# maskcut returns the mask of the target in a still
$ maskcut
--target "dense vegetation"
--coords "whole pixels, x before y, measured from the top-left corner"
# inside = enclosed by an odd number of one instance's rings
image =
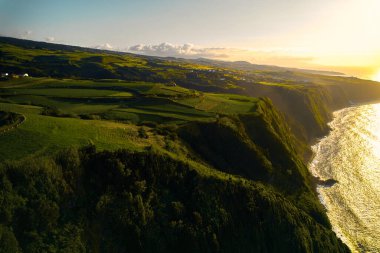
[[[31,159],[18,163],[6,163],[1,167],[0,176],[2,184],[0,213],[1,217],[0,238],[2,252],[53,252],[228,252],[348,252],[347,248],[340,242],[328,228],[318,223],[306,213],[280,194],[262,184],[233,177],[225,178],[204,176],[189,164],[176,161],[168,157],[151,152],[133,153],[125,151],[97,153],[92,146],[80,150],[72,149],[61,152],[53,159]]]
[[[0,252],[269,252],[349,252],[348,248],[333,233],[323,207],[318,201],[310,175],[304,162],[308,155],[310,141],[326,132],[331,110],[356,102],[377,98],[380,90],[376,83],[357,79],[310,74],[310,71],[300,71],[238,63],[215,62],[203,59],[195,60],[167,59],[6,38],[0,38],[0,70],[10,75],[0,80],[0,130],[6,128],[0,136]],[[19,77],[26,72],[33,77]],[[358,87],[366,91],[357,95]]]
[[[21,121],[21,115],[17,114],[12,112],[0,111],[0,127],[4,127],[15,124],[17,122]]]
[[[0,134],[3,133],[3,134],[12,129],[18,126],[25,120],[24,116],[21,115],[13,112],[5,111],[0,111]]]

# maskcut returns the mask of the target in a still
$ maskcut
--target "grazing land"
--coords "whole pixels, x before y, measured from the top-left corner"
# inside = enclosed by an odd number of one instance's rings
[[[142,127],[149,129],[157,125],[177,125],[192,121],[213,122],[221,115],[244,113],[254,112],[260,99],[252,98],[236,95],[203,93],[179,87],[169,87],[163,84],[155,83],[142,83],[108,80],[96,81],[42,78],[27,78],[23,79],[14,79],[1,83],[0,94],[0,111],[18,113],[28,119],[23,125],[3,135],[0,145],[0,159],[20,158],[32,154],[47,154],[57,149],[73,146],[81,146],[92,143],[101,149],[115,150],[121,148],[133,150],[140,150],[148,145],[155,144],[150,140],[138,139],[138,130]]]

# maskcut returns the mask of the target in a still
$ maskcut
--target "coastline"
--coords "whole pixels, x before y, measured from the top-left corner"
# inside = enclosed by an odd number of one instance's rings
[[[324,164],[324,156],[319,157],[319,152],[322,152],[320,148],[324,144],[331,148],[331,144],[335,143],[334,140],[343,133],[350,130],[339,131],[339,129],[344,129],[342,123],[341,119],[347,115],[351,115],[351,119],[353,114],[352,114],[350,108],[360,107],[368,105],[376,105],[380,104],[380,100],[377,99],[370,102],[360,103],[356,103],[348,107],[337,110],[332,113],[333,118],[328,124],[330,128],[329,134],[323,137],[318,139],[312,146],[311,144],[311,149],[313,154],[308,164],[308,169],[314,180],[313,185],[316,192],[319,200],[321,204],[325,207],[328,218],[332,226],[332,231],[349,247],[352,252],[379,252],[377,251],[371,251],[373,246],[373,242],[369,243],[363,243],[363,235],[357,236],[353,234],[350,228],[353,225],[352,220],[348,221],[349,226],[343,225],[342,220],[336,217],[345,217],[344,213],[349,213],[353,210],[366,210],[364,209],[360,209],[355,205],[349,205],[353,202],[341,202],[345,205],[347,205],[344,210],[340,208],[336,201],[337,197],[342,196],[352,196],[352,192],[348,191],[346,178],[345,174],[337,172],[332,174],[332,171],[337,171],[335,166],[330,169],[319,169],[319,171],[323,173],[319,174],[317,169],[320,163],[322,163],[322,167],[319,168],[323,168],[330,163]],[[343,182],[343,185],[338,187],[331,190],[327,189],[335,185],[341,178]],[[321,177],[323,182],[330,180],[334,180],[334,183],[330,185],[320,184]],[[362,220],[364,216],[358,215],[360,216],[354,216],[361,222],[365,222],[366,219]],[[353,175],[347,177],[351,178],[355,178],[355,174],[350,174],[351,170],[347,170],[346,175]],[[333,175],[333,178],[324,178],[321,174],[328,175]],[[361,125],[353,125],[354,129],[363,129],[361,128],[356,128]],[[339,136],[335,134],[331,135],[333,131],[338,131]],[[365,185],[356,184],[356,190],[358,186],[363,188]],[[363,226],[357,231],[365,231]],[[364,207],[366,202],[360,204]],[[346,109],[348,114],[343,113]],[[367,250],[361,251],[360,249],[362,248]],[[334,139],[326,140],[328,138],[332,138]],[[334,160],[338,162],[342,160]],[[354,167],[356,163],[352,163]],[[338,123],[335,126],[334,122]],[[351,148],[347,150],[352,151]],[[357,111],[361,113],[361,110]],[[331,152],[327,152],[328,155]],[[329,211],[331,213],[329,216]],[[361,196],[359,192],[359,196]]]
[[[307,167],[312,177],[312,181],[314,189],[313,189],[316,193],[319,200],[325,209],[326,214],[331,224],[331,230],[335,233],[337,237],[341,239],[343,243],[347,245],[353,253],[356,253],[353,250],[353,246],[350,240],[346,237],[331,223],[331,219],[328,214],[329,212],[329,207],[326,202],[322,193],[321,194],[321,189],[326,187],[318,183],[320,179],[320,175],[315,171],[314,167],[320,161],[315,160],[318,154],[321,143],[330,135],[333,130],[331,127],[332,122],[336,119],[336,114],[346,109],[353,107],[359,106],[361,105],[352,105],[352,106],[341,108],[343,109],[336,110],[332,112],[332,120],[327,123],[329,127],[329,133],[324,136],[318,139],[314,144],[310,146],[312,153],[312,157],[308,163]],[[339,183],[335,178],[325,179],[328,180],[333,180]],[[328,187],[332,187],[332,185]]]

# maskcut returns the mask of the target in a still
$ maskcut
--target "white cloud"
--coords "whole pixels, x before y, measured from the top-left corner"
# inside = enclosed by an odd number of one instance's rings
[[[47,37],[45,39],[46,42],[54,42],[55,40],[55,38],[51,36]]]
[[[95,46],[92,47],[96,49],[107,50],[115,50],[115,49],[111,44],[107,43],[104,44]]]
[[[28,39],[30,35],[32,35],[33,32],[30,30],[26,30],[28,31],[24,31],[21,35],[21,38],[24,39]]]
[[[187,43],[182,45],[174,45],[170,43],[163,43],[156,45],[145,45],[141,44],[129,47],[127,50],[133,53],[137,53],[147,55],[167,57],[172,57],[195,58],[206,57],[211,58],[226,58],[229,56],[224,53],[225,48],[203,48],[197,47],[191,43]]]
[[[292,50],[284,48],[279,48],[275,49],[271,48],[258,50],[252,49],[226,48],[214,48],[210,47],[206,48],[199,47],[189,43],[181,45],[176,45],[169,43],[163,43],[155,45],[145,45],[141,44],[129,47],[127,51],[140,54],[155,56],[186,58],[205,58],[234,61],[246,61],[257,64],[272,65],[295,67],[309,67],[316,66],[312,64],[314,59],[306,54],[301,54]]]

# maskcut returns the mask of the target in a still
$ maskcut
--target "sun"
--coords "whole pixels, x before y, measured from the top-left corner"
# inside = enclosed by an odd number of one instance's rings
[[[376,81],[380,82],[380,70],[376,73],[375,74],[372,79],[375,81]]]

